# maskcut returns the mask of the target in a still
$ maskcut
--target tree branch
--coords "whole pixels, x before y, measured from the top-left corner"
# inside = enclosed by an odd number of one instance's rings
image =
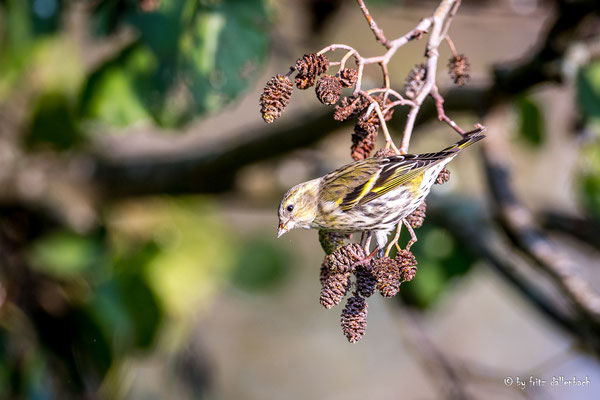
[[[501,225],[514,244],[526,254],[545,272],[549,275],[575,305],[580,313],[582,322],[593,325],[595,329],[600,328],[600,297],[580,275],[575,265],[568,256],[562,253],[557,247],[550,244],[545,236],[535,223],[531,214],[520,202],[512,189],[508,167],[504,161],[505,157],[501,154],[494,154],[495,148],[488,142],[484,147],[483,158],[488,184]]]
[[[159,157],[139,157],[112,159],[106,156],[95,159],[94,178],[106,197],[141,195],[164,193],[216,193],[231,189],[236,174],[239,169],[249,164],[284,154],[290,151],[312,145],[339,126],[328,113],[302,115],[296,119],[277,126],[267,127],[261,124],[234,136],[234,140],[207,148],[192,148],[184,154],[163,155]]]
[[[578,315],[574,313],[572,308],[566,306],[561,288],[554,286],[554,290],[542,290],[541,285],[544,279],[534,274],[526,274],[523,265],[518,264],[515,253],[512,258],[506,256],[507,249],[498,246],[502,241],[489,223],[488,219],[475,211],[483,208],[465,199],[452,201],[448,199],[443,202],[428,201],[428,218],[443,226],[478,258],[482,260],[506,280],[544,316],[575,338],[584,348],[589,349],[600,359],[600,327],[594,326],[591,330],[589,324],[582,324]]]

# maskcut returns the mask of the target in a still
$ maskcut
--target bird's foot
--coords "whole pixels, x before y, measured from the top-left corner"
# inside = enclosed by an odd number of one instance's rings
[[[357,261],[353,263],[350,267],[351,270],[355,270],[358,266],[366,266],[370,265],[371,261],[377,252],[381,258],[381,254],[383,254],[382,250],[377,247],[368,255],[364,257],[358,254],[356,254],[352,249],[351,252],[352,256],[357,259]]]

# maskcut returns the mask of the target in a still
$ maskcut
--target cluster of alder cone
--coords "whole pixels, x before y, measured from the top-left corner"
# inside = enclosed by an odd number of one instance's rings
[[[368,257],[364,248],[355,243],[345,244],[345,240],[350,237],[335,232],[319,231],[319,240],[326,255],[321,266],[320,273],[321,290],[320,295],[320,302],[325,308],[330,309],[339,304],[346,295],[351,294],[341,314],[341,324],[344,334],[350,343],[354,343],[361,339],[365,332],[367,324],[367,299],[377,291],[384,297],[389,298],[398,294],[402,283],[412,280],[415,276],[417,271],[417,262],[410,249],[399,249],[394,258],[386,256],[378,258]],[[407,223],[414,229],[421,227],[425,219],[426,205],[424,201],[417,209],[406,218]],[[449,171],[443,170],[435,182],[440,185],[449,179]]]
[[[303,90],[314,86],[317,99],[325,105],[337,105],[333,116],[336,121],[345,121],[351,119],[356,119],[353,133],[351,137],[351,155],[354,160],[359,160],[368,158],[375,147],[377,134],[381,124],[379,117],[369,106],[374,102],[378,103],[385,121],[389,121],[393,117],[394,106],[387,96],[384,88],[371,94],[362,92],[341,98],[342,89],[352,87],[356,84],[358,77],[358,70],[351,68],[342,68],[334,75],[326,74],[329,69],[330,63],[325,55],[316,53],[305,55],[297,60],[295,64],[286,75],[277,74],[268,81],[260,98],[261,112],[263,118],[266,123],[272,123],[280,117],[282,113],[289,104],[294,86],[290,78],[291,73],[297,72],[294,82],[296,87]],[[417,64],[411,70],[405,80],[404,92],[407,98],[414,99],[423,87],[427,78],[427,64]],[[470,66],[467,59],[464,55],[460,54],[450,58],[448,65],[448,71],[456,85],[463,85],[468,81]]]
[[[399,249],[394,259],[387,256],[376,258],[369,257],[364,248],[355,243],[346,244],[347,236],[334,232],[319,231],[319,240],[326,254],[320,270],[321,291],[320,302],[325,308],[330,309],[337,305],[350,293],[347,302],[341,314],[341,326],[348,341],[354,343],[361,339],[365,332],[367,324],[367,299],[377,291],[384,297],[394,297],[399,291],[401,284],[413,279],[417,271],[417,262],[410,249]],[[339,121],[356,119],[352,135],[351,155],[354,160],[368,159],[375,147],[376,139],[381,123],[378,115],[370,106],[374,101],[378,103],[385,121],[391,119],[394,109],[385,95],[385,88],[376,95],[362,92],[341,98],[343,88],[354,87],[358,78],[358,71],[352,68],[340,68],[335,75],[327,75],[330,64],[325,54],[312,53],[298,59],[287,75],[276,75],[267,82],[260,99],[261,113],[265,122],[271,123],[278,119],[289,103],[294,88],[290,76],[296,71],[294,83],[297,88],[306,89],[315,86],[316,96],[321,103],[328,105],[337,104],[333,117]],[[405,81],[404,92],[407,98],[414,99],[420,92],[427,78],[427,68],[425,64],[419,64],[412,68]],[[469,78],[469,65],[465,55],[458,55],[451,58],[448,65],[450,75],[456,84],[463,85]],[[424,201],[405,221],[414,229],[419,228],[424,222],[426,206]],[[385,157],[396,154],[392,149],[382,148],[375,153],[373,157]],[[440,185],[449,179],[449,170],[443,169],[435,182]]]

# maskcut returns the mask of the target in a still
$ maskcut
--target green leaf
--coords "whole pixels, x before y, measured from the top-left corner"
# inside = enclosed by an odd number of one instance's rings
[[[153,121],[153,116],[149,109],[149,100],[152,95],[153,87],[153,79],[157,72],[157,61],[154,55],[145,47],[141,45],[135,45],[126,49],[114,60],[105,64],[91,75],[83,91],[80,106],[80,114],[85,118],[97,119],[114,126],[123,127],[136,123]]]
[[[96,238],[80,236],[69,232],[57,232],[40,239],[32,244],[30,251],[30,258],[33,266],[42,271],[59,278],[72,277],[87,269],[102,257],[103,251],[100,244],[96,242]]]
[[[0,100],[5,101],[12,89],[24,75],[34,43],[31,22],[27,3],[21,0],[6,0],[0,9]]]
[[[108,371],[113,361],[113,353],[109,342],[105,336],[100,326],[86,307],[74,310],[74,320],[70,325],[77,328],[71,334],[72,338],[69,340],[72,350],[77,362],[77,367],[84,370],[80,372],[83,378],[97,378],[100,382]]]
[[[543,133],[544,129],[543,122],[543,116],[536,102],[531,97],[525,96],[520,96],[516,101],[519,118],[519,132],[522,139],[523,139],[529,144],[537,147],[543,143],[544,138]]]
[[[24,137],[25,143],[28,147],[34,147],[46,145],[56,149],[63,150],[77,145],[83,142],[84,137],[78,125],[70,102],[65,94],[58,92],[52,92],[41,96],[38,100],[34,108],[32,119],[29,127]]]
[[[111,14],[106,10],[100,15],[120,18],[120,23],[135,27],[140,36],[137,43],[94,73],[86,86],[82,100],[83,115],[112,125],[125,126],[141,121],[152,120],[162,126],[178,126],[203,113],[218,110],[233,100],[251,84],[266,56],[268,45],[267,10],[263,0],[230,0],[198,2],[194,0],[163,0],[156,12],[142,12],[137,9],[122,9],[117,13]]]
[[[579,197],[586,211],[592,216],[600,221],[600,137],[596,137],[594,141],[587,143],[582,149],[579,159],[580,171],[578,183],[579,189]]]
[[[594,62],[582,68],[578,71],[576,84],[577,96],[577,101],[585,119],[594,119],[600,122],[600,62]]]
[[[135,346],[141,348],[148,348],[153,344],[162,316],[158,301],[141,274],[129,273],[117,275],[117,284],[119,288],[122,301],[122,305],[126,311],[128,316],[128,320],[131,324],[133,329],[132,336]]]

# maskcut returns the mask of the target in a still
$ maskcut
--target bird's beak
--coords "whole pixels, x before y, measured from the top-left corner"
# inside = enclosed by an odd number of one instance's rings
[[[278,238],[280,237],[287,232],[288,232],[289,228],[287,226],[289,222],[283,223],[284,222],[280,222],[279,224],[277,236]]]

